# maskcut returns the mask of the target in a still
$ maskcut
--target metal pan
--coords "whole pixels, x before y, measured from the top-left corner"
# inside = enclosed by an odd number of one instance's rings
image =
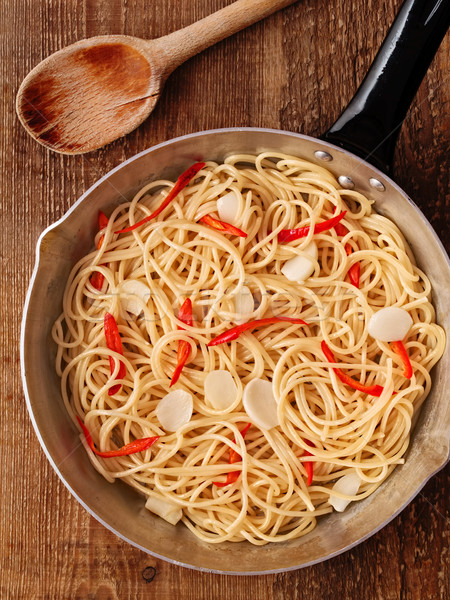
[[[384,526],[408,504],[432,475],[445,465],[449,452],[450,410],[447,391],[450,386],[450,359],[448,350],[435,369],[433,389],[419,416],[405,465],[398,467],[384,484],[366,500],[352,504],[344,513],[327,515],[320,519],[315,530],[303,538],[284,543],[255,547],[248,543],[211,545],[199,541],[183,526],[174,527],[146,511],[141,497],[127,485],[107,483],[92,467],[61,401],[60,382],[54,371],[55,348],[51,341],[50,330],[61,309],[64,285],[74,262],[92,248],[98,209],[110,211],[125,198],[129,199],[145,183],[155,178],[174,177],[200,156],[221,161],[229,153],[279,150],[325,165],[340,179],[343,186],[353,186],[374,200],[376,209],[396,222],[409,242],[419,265],[431,279],[438,322],[445,327],[449,321],[449,262],[437,237],[425,217],[401,189],[386,175],[392,154],[396,129],[400,125],[410,100],[447,27],[450,3],[408,0],[403,6],[372,68],[350,105],[334,126],[319,140],[298,134],[266,129],[227,129],[202,132],[171,140],[142,152],[110,172],[85,193],[62,219],[44,231],[38,242],[36,263],[25,304],[21,338],[22,377],[29,413],[42,447],[53,467],[71,492],[92,515],[119,536],[142,550],[174,563],[202,570],[225,573],[252,574],[284,571],[310,565],[336,555],[356,545]],[[394,106],[393,95],[400,99]]]

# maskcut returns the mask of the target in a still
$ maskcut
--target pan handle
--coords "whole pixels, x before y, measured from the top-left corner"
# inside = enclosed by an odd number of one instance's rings
[[[320,137],[325,140],[352,152],[388,174],[392,163],[395,145],[401,126],[416,92],[449,26],[450,14],[450,0],[405,0],[367,74],[350,103],[330,129]]]

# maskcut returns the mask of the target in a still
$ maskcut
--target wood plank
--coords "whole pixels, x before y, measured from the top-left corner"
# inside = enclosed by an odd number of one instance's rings
[[[22,79],[32,67],[50,53],[81,38],[105,33],[122,33],[150,38],[164,35],[232,2],[228,0],[132,0],[18,0],[0,3],[0,73],[2,84],[0,115],[1,262],[0,357],[4,372],[0,382],[0,421],[2,460],[0,538],[0,597],[33,599],[156,598],[161,600],[248,599],[282,600],[289,598],[415,600],[448,598],[448,469],[433,477],[414,501],[386,527],[358,547],[327,562],[293,572],[254,577],[236,577],[197,572],[159,561],[122,541],[87,514],[57,478],[40,447],[27,414],[20,376],[18,343],[22,308],[34,260],[35,244],[42,230],[61,216],[90,185],[123,160],[156,143],[197,130],[233,126],[273,127],[318,136],[332,123],[353,94],[375,54],[401,2],[366,0],[304,0],[193,58],[171,75],[156,111],[137,131],[103,149],[85,156],[69,157],[53,154],[33,142],[18,124],[14,109],[15,94]],[[419,91],[399,136],[393,177],[421,207],[442,238],[448,240],[449,215],[448,144],[450,94],[448,84],[449,40],[447,36]]]

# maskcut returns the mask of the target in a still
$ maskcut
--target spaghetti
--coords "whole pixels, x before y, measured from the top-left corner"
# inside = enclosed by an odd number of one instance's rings
[[[258,156],[233,155],[222,164],[207,161],[171,202],[157,211],[175,185],[163,179],[148,184],[132,200],[116,207],[95,240],[97,248],[74,265],[64,294],[63,311],[53,328],[63,400],[75,424],[80,417],[92,437],[91,446],[81,437],[93,466],[109,481],[122,480],[148,498],[147,506],[174,524],[179,518],[197,536],[208,543],[246,540],[257,545],[288,540],[306,534],[316,526],[316,518],[333,510],[333,506],[369,496],[403,460],[409,443],[412,423],[431,386],[429,371],[442,355],[445,339],[430,302],[430,282],[419,269],[398,227],[372,210],[370,199],[355,191],[341,189],[332,173],[310,162],[279,153],[265,153]],[[413,323],[403,341],[405,352],[369,335],[368,324],[373,314],[392,305],[409,313]],[[191,413],[174,432],[161,425],[162,402],[170,392],[192,396]],[[249,416],[260,410],[257,395],[244,402],[257,379],[261,393],[273,393],[275,426],[262,426]],[[101,453],[115,450],[138,439],[160,437],[140,453],[103,458],[92,451],[92,442]],[[124,354],[105,342],[104,314],[115,316]],[[263,326],[242,328],[242,333],[227,342],[207,345],[232,327],[265,319]],[[205,382],[215,372],[226,373],[226,385],[217,391],[218,404]],[[236,235],[215,217],[227,198],[233,228],[247,235]],[[193,319],[179,319],[181,305],[189,297]],[[288,240],[282,231],[302,228],[302,235]],[[92,285],[93,273],[101,274],[100,289]],[[406,359],[410,361],[412,376],[404,377]],[[177,367],[178,380],[171,388],[171,377]],[[215,220],[222,224],[222,231],[208,225]],[[344,487],[350,478],[357,486]],[[156,218],[144,220],[156,210]]]

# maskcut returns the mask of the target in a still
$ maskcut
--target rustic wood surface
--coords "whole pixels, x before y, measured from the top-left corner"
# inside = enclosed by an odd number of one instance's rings
[[[200,573],[158,560],[126,544],[92,518],[67,491],[46,460],[28,418],[20,379],[19,334],[22,308],[33,265],[36,240],[43,229],[62,215],[93,182],[123,160],[156,143],[188,132],[226,126],[261,126],[319,135],[334,121],[365,74],[402,0],[303,0],[189,60],[171,76],[154,114],[137,131],[101,150],[84,156],[68,157],[52,153],[37,144],[24,132],[15,115],[14,102],[19,84],[28,71],[49,54],[84,37],[112,33],[151,38],[162,36],[229,4],[230,0],[4,0],[0,2],[1,111],[0,120],[1,286],[1,434],[0,599],[128,599],[152,597],[159,600],[328,599],[448,599],[448,470],[433,477],[414,501],[387,526],[360,546],[325,563],[289,573],[252,577],[237,577]],[[448,191],[449,39],[447,35],[418,93],[399,137],[393,177],[421,207],[445,243],[448,239],[449,200]]]

